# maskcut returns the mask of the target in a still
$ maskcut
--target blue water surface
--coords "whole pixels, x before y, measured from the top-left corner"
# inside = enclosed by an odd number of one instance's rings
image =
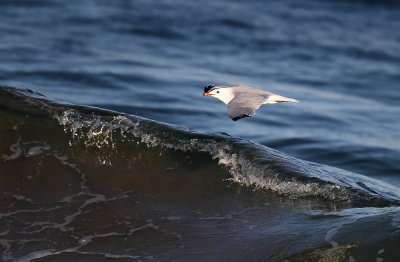
[[[170,0],[102,1],[22,0],[0,2],[0,83],[32,89],[59,100],[111,109],[208,132],[222,132],[259,142],[298,158],[339,167],[400,185],[400,106],[400,7],[396,2],[360,1],[238,1],[218,0],[192,1]],[[232,123],[226,113],[226,107],[219,101],[201,95],[206,84],[243,83],[300,100],[302,104],[286,104],[266,106],[260,109],[255,117]]]

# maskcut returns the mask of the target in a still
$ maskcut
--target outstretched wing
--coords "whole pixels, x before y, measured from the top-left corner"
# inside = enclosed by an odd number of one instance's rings
[[[268,99],[268,95],[263,94],[241,93],[237,93],[234,98],[228,104],[228,113],[232,120],[235,121],[245,117],[249,117],[255,115],[256,110]]]

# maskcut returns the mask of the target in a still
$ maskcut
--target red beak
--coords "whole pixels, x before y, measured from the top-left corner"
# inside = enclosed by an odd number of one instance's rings
[[[212,96],[210,93],[206,92],[205,93],[204,91],[203,96]]]

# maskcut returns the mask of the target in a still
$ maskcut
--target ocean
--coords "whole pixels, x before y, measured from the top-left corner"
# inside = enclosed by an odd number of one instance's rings
[[[400,87],[400,3],[396,1],[320,0],[294,1],[213,1],[149,0],[117,1],[6,0],[0,2],[0,261],[397,261],[400,254]],[[202,96],[204,86],[236,83],[245,84],[298,100],[302,103],[268,105],[260,108],[255,116],[232,122],[222,101]]]

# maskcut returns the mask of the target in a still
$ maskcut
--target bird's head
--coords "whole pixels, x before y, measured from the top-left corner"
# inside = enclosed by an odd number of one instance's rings
[[[216,86],[210,85],[206,87],[205,86],[203,96],[212,96],[217,98],[226,104],[227,104],[233,99],[234,95],[232,89],[228,87]]]

